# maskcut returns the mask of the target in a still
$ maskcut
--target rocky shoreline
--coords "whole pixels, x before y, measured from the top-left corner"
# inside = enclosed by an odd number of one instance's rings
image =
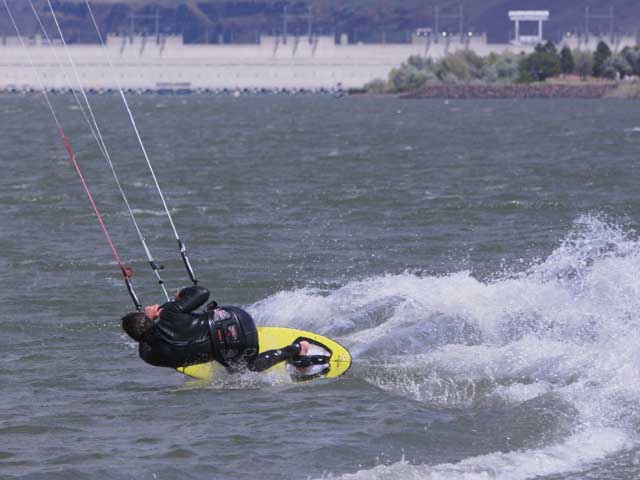
[[[417,91],[401,95],[400,98],[409,99],[431,98],[446,99],[515,99],[538,98],[571,98],[594,99],[604,98],[619,86],[615,83],[579,84],[520,84],[498,85],[435,85],[424,87]]]

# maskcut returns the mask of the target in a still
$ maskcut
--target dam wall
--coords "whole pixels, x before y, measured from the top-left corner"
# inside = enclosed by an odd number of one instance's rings
[[[84,87],[99,89],[115,88],[140,89],[183,88],[188,89],[311,89],[358,88],[375,79],[386,79],[391,70],[413,55],[422,55],[437,59],[449,53],[469,48],[480,55],[491,53],[531,51],[533,46],[516,46],[509,44],[488,44],[484,36],[441,38],[437,44],[429,38],[415,37],[411,44],[348,44],[335,41],[334,36],[294,37],[262,36],[259,44],[192,45],[183,43],[181,36],[135,37],[109,35],[106,42],[107,56],[100,45],[73,44],[68,47],[76,65]],[[72,72],[63,46],[56,43],[52,48],[40,37],[30,38],[25,52],[16,37],[0,38],[0,89],[40,88],[37,77],[29,61],[29,55],[41,74],[45,88],[68,88],[74,85]],[[59,60],[66,67],[67,78],[59,67]],[[115,68],[110,70],[108,56]]]

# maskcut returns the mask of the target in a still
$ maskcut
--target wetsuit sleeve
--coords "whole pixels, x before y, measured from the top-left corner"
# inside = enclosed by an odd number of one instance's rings
[[[211,293],[206,288],[199,286],[191,286],[181,290],[178,296],[175,300],[165,303],[162,307],[163,309],[167,309],[175,313],[190,313],[206,303]]]
[[[300,344],[296,342],[284,348],[275,350],[271,350],[258,354],[253,360],[249,362],[248,366],[251,371],[261,372],[270,368],[279,363],[296,357],[299,355],[301,348]]]

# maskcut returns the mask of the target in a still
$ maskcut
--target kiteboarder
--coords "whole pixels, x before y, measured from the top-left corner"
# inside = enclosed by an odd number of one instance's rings
[[[216,302],[210,302],[202,312],[194,311],[206,303],[210,294],[206,288],[199,286],[192,286],[181,289],[174,299],[162,305],[153,305],[145,307],[143,312],[129,313],[122,318],[122,328],[132,339],[139,343],[139,355],[145,362],[155,366],[175,368],[209,362],[214,360],[225,366],[228,371],[235,372],[245,368],[252,371],[263,371],[283,361],[290,361],[302,367],[310,344],[305,341],[296,342],[280,349],[259,353],[259,342],[258,331],[250,314],[241,308],[232,306],[218,306]]]
[[[122,259],[107,228],[69,139],[66,135],[59,116],[42,81],[44,75],[34,66],[33,70],[41,86],[42,93],[74,167],[117,264],[123,276],[126,287],[137,311],[122,318],[122,326],[129,336],[139,343],[139,353],[144,361],[153,365],[179,368],[215,360],[233,372],[244,366],[253,371],[263,371],[283,361],[295,366],[296,378],[302,380],[318,377],[329,372],[334,354],[329,348],[322,349],[314,333],[309,337],[300,337],[289,346],[260,353],[258,331],[250,315],[238,307],[218,307],[215,302],[210,303],[205,311],[193,313],[208,301],[209,291],[198,286],[198,281],[189,259],[186,246],[180,237],[122,87],[116,85],[127,112],[179,248],[179,254],[194,286],[183,289],[172,301],[160,273],[163,267],[156,262],[135,217],[134,211],[122,187],[81,79],[59,23],[52,3],[48,1],[50,13],[77,83],[73,95],[109,168],[128,211],[151,268],[167,301],[164,305],[153,305],[143,308],[135,291],[132,279],[134,272]],[[336,358],[335,368],[330,375],[336,377],[346,372],[351,364],[350,352],[330,339],[325,339],[341,352]],[[10,21],[27,56],[31,61],[31,56],[7,0],[0,0],[4,5]],[[112,71],[113,64],[88,0],[84,1]],[[33,3],[28,1],[47,44],[53,49],[53,44]],[[274,340],[264,329],[262,346],[273,347]],[[54,53],[60,69],[68,81],[64,66]],[[295,337],[289,336],[284,343]],[[76,95],[76,89],[82,94]]]

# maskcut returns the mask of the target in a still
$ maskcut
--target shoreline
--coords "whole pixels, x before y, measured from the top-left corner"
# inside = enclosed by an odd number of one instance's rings
[[[640,82],[627,83],[623,82],[601,82],[581,84],[551,83],[544,84],[460,85],[431,85],[412,92],[398,93],[372,93],[363,88],[351,88],[347,89],[331,88],[306,89],[302,88],[240,88],[236,89],[166,88],[147,89],[137,88],[122,88],[126,95],[146,96],[152,95],[163,96],[172,96],[195,95],[237,97],[242,96],[290,96],[359,97],[363,96],[392,97],[409,100],[428,99],[468,100],[477,99],[551,99],[555,98],[578,99],[640,99]],[[29,87],[11,87],[9,88],[0,88],[0,95],[18,95],[41,94],[41,89]],[[87,95],[115,95],[119,90],[109,88],[103,89],[86,88]],[[47,93],[54,96],[71,94],[72,88],[47,88]]]
[[[162,96],[166,95],[173,96],[193,95],[224,96],[236,97],[241,96],[324,96],[339,97],[350,95],[350,90],[338,88],[241,88],[234,89],[230,88],[213,89],[205,88],[192,88],[188,87],[178,88],[128,88],[122,87],[123,92],[127,95],[137,95],[141,96],[154,95]],[[10,87],[8,88],[0,88],[0,95],[21,95],[42,94],[42,88],[26,87]],[[86,95],[118,95],[120,91],[116,88],[85,88]],[[44,88],[49,95],[69,95],[74,90],[78,92],[78,88],[66,87],[62,88]]]
[[[596,83],[576,84],[544,83],[542,84],[465,85],[435,85],[424,87],[417,91],[400,94],[398,98],[407,99],[516,99],[551,98],[601,99],[608,98],[634,98],[634,95],[624,96],[618,96],[614,93],[622,87],[621,83]]]

